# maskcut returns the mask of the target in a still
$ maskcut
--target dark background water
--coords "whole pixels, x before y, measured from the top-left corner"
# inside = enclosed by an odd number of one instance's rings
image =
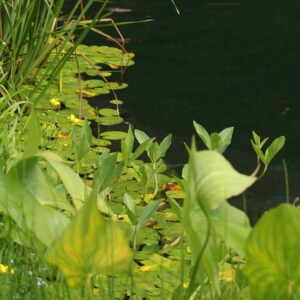
[[[125,81],[130,84],[128,89],[119,92],[119,96],[125,103],[124,108],[130,115],[130,120],[136,127],[145,131],[152,136],[162,137],[171,132],[175,137],[167,158],[171,165],[185,162],[187,158],[183,142],[189,143],[193,132],[192,120],[199,122],[209,131],[218,131],[229,126],[235,126],[233,141],[226,155],[238,170],[249,174],[255,169],[256,159],[250,145],[251,131],[255,130],[259,135],[274,138],[280,135],[286,135],[287,143],[284,149],[276,158],[266,176],[249,191],[247,204],[253,220],[265,209],[285,200],[284,176],[281,159],[285,158],[289,169],[291,200],[299,195],[300,165],[300,116],[300,5],[291,1],[226,1],[176,0],[182,16],[177,16],[170,0],[121,0],[110,2],[109,7],[131,8],[131,12],[113,14],[114,21],[130,21],[154,18],[153,22],[122,26],[121,31],[129,41],[126,46],[128,50],[136,54],[135,65],[127,70]],[[87,43],[99,43],[99,37],[91,35]]]

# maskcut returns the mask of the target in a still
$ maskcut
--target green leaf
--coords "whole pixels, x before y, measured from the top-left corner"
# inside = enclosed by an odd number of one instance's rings
[[[172,209],[180,221],[182,221],[183,217],[183,212],[182,208],[178,203],[177,201],[171,198],[168,198],[168,202],[169,202]]]
[[[121,142],[121,147],[122,155],[124,160],[127,161],[129,160],[133,150],[134,142],[134,136],[132,131],[131,126],[129,126],[127,135],[126,136]]]
[[[137,230],[141,229],[144,225],[152,216],[160,204],[161,202],[161,200],[156,200],[151,202],[150,202],[143,210],[141,214],[138,218],[137,223]]]
[[[150,138],[152,139],[149,139],[140,144],[139,146],[133,154],[132,156],[132,160],[134,160],[138,158],[144,151],[147,151],[153,142],[154,140],[154,138]]]
[[[260,147],[256,144],[255,143],[255,142],[251,140],[251,144],[255,152],[261,161],[265,164],[266,164],[266,160],[265,156],[262,151]]]
[[[126,137],[127,133],[126,132],[118,131],[107,131],[102,133],[99,135],[105,139],[112,140],[120,140]]]
[[[123,122],[123,119],[121,117],[115,116],[110,116],[108,117],[102,117],[96,118],[96,121],[100,123],[99,124],[106,126],[110,126],[119,124]]]
[[[213,132],[215,133],[210,134],[210,142],[211,146],[210,150],[213,150],[218,151],[219,147],[221,146],[221,142],[222,142],[221,138],[218,133],[217,133]]]
[[[131,252],[129,248],[128,243],[125,239],[122,231],[116,224],[109,220],[105,220],[101,215],[97,208],[95,196],[91,196],[83,208],[64,231],[61,236],[48,250],[46,256],[48,262],[57,265],[64,273],[70,287],[73,287],[84,284],[88,277],[95,274],[115,275],[122,270],[126,270],[131,260]]]
[[[118,115],[118,111],[114,109],[106,108],[101,109],[99,110],[99,114],[105,117],[119,116]]]
[[[41,136],[41,130],[39,120],[34,110],[32,109],[31,113],[28,120],[27,124],[25,125],[27,130],[27,138],[24,149],[24,157],[35,155],[38,150],[39,144],[40,146]]]
[[[172,134],[169,134],[168,136],[163,139],[163,140],[159,145],[158,150],[157,159],[163,158],[166,154],[167,151],[171,145],[172,138]]]
[[[207,209],[208,211],[216,208],[227,199],[228,199],[241,193],[255,182],[256,177],[248,176],[238,173],[224,157],[218,153],[213,151],[201,151],[197,152],[193,151],[190,156],[189,169],[189,177],[192,182],[191,186],[193,186],[193,192],[200,206]]]
[[[139,143],[140,144],[144,143],[145,141],[150,139],[150,137],[145,133],[144,132],[137,129],[134,132],[137,140]]]
[[[92,191],[90,187],[86,186],[78,174],[74,172],[71,168],[62,163],[60,158],[50,152],[42,152],[38,155],[45,159],[49,164],[58,174],[64,185],[64,186],[71,197],[74,205],[77,210],[79,210],[88,197]],[[103,213],[107,214],[111,214],[111,211],[102,197],[98,197],[98,202],[99,208]]]
[[[120,175],[122,171],[124,164],[122,163],[117,164],[117,153],[112,153],[112,154],[105,152],[100,156],[97,169],[94,173],[94,185],[100,192],[111,186],[117,179]]]
[[[234,127],[228,127],[230,128],[226,128],[219,133],[219,137],[220,136],[222,141],[220,146],[218,150],[219,153],[224,153],[227,148],[230,144],[231,142],[234,129]]]
[[[126,194],[125,192],[123,201],[127,209],[128,215],[129,218],[132,224],[135,225],[138,217],[137,212],[136,204],[135,203],[133,198],[127,193]]]
[[[90,149],[92,133],[89,125],[87,120],[84,120],[82,127],[79,129],[78,125],[73,127],[72,137],[73,151],[75,155],[77,161],[81,160],[86,156]]]
[[[248,278],[250,284],[251,298],[256,300],[273,299],[299,299],[300,295],[300,258],[299,254],[300,244],[300,213],[299,209],[290,205],[283,204],[267,213],[259,220],[252,232],[247,242],[246,249],[246,254],[247,263],[244,271]]]
[[[193,121],[193,124],[196,131],[198,135],[202,141],[208,149],[212,150],[211,141],[211,139],[208,133],[203,126],[199,124],[195,121]]]
[[[240,255],[245,255],[245,247],[246,241],[250,233],[251,229],[250,223],[248,218],[246,214],[242,211],[238,209],[226,202],[218,208],[212,212],[211,219],[212,225],[217,234],[221,239],[228,247],[232,249]]]
[[[255,182],[256,178],[238,173],[222,155],[214,151],[201,151],[197,152],[192,149],[190,153],[190,157],[188,166],[187,187],[183,210],[183,223],[192,251],[192,258],[193,270],[192,274],[196,274],[197,282],[200,283],[205,279],[205,272],[207,274],[217,290],[219,290],[218,278],[219,270],[219,264],[224,258],[225,251],[221,250],[224,240],[227,244],[227,247],[235,247],[237,251],[242,251],[241,247],[237,246],[235,237],[241,235],[244,241],[248,234],[247,227],[247,223],[245,223],[246,231],[240,230],[241,221],[245,220],[244,215],[238,214],[229,206],[225,206],[226,200],[241,193],[247,188]],[[232,212],[237,215],[231,221],[226,212]],[[225,231],[223,231],[222,226],[228,229],[228,238]],[[191,282],[192,285],[198,283]],[[196,278],[191,278],[192,281]],[[198,256],[202,253],[201,257]]]
[[[266,165],[269,165],[271,161],[274,157],[283,147],[285,143],[285,137],[283,136],[276,138],[267,149],[265,153],[266,163]]]
[[[48,246],[53,242],[69,222],[68,220],[60,211],[48,206],[53,196],[53,186],[52,190],[40,191],[45,185],[44,178],[40,179],[38,183],[29,183],[29,179],[37,179],[38,175],[44,176],[39,171],[37,158],[33,157],[25,159],[23,159],[14,166],[9,172],[6,179],[2,177],[2,183],[6,184],[6,192],[0,196],[2,204],[5,208],[7,212],[16,223],[22,230],[26,229],[34,233],[41,242]],[[42,183],[41,187],[36,184]],[[55,202],[54,198],[52,201]]]

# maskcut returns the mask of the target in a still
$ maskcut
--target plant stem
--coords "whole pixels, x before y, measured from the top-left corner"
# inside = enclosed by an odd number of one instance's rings
[[[287,165],[285,159],[282,159],[283,171],[284,171],[285,183],[286,200],[287,203],[291,202],[289,201],[290,197],[289,192],[289,181],[288,172]]]

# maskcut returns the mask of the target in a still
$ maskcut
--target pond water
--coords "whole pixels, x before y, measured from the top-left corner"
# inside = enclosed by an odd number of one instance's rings
[[[127,70],[125,80],[130,87],[118,93],[120,98],[125,102],[125,109],[130,116],[129,121],[152,136],[162,137],[171,132],[174,137],[173,145],[167,158],[171,166],[185,162],[187,157],[183,142],[190,143],[193,132],[192,120],[196,120],[209,131],[219,131],[225,127],[234,126],[235,130],[232,144],[225,154],[238,170],[250,174],[255,169],[256,159],[250,145],[251,131],[255,130],[259,135],[273,138],[284,134],[288,140],[285,148],[274,161],[268,173],[247,195],[248,210],[254,219],[265,209],[285,200],[285,191],[284,176],[281,159],[285,158],[289,169],[291,200],[300,195],[300,137],[299,133],[300,125],[300,41],[300,5],[287,1],[256,1],[214,0],[210,1],[190,0],[176,0],[182,15],[178,16],[169,0],[152,1],[144,0],[121,0],[110,4],[110,7],[118,7],[132,10],[125,13],[114,13],[113,17],[115,21],[135,21],[149,19],[155,19],[151,22],[122,26],[121,31],[128,40],[127,50],[136,53],[135,66]],[[91,34],[88,43],[97,43]]]

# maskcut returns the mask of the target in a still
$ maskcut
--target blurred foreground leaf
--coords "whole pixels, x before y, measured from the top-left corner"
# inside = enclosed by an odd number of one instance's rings
[[[116,224],[109,220],[104,219],[97,208],[96,203],[95,196],[92,195],[88,200],[85,206],[80,210],[78,214],[64,231],[61,236],[48,250],[46,255],[49,262],[54,264],[61,268],[67,279],[69,286],[74,287],[83,284],[89,276],[99,273],[108,275],[112,275],[118,272],[128,270],[127,265],[131,260],[131,251],[121,229]]]

